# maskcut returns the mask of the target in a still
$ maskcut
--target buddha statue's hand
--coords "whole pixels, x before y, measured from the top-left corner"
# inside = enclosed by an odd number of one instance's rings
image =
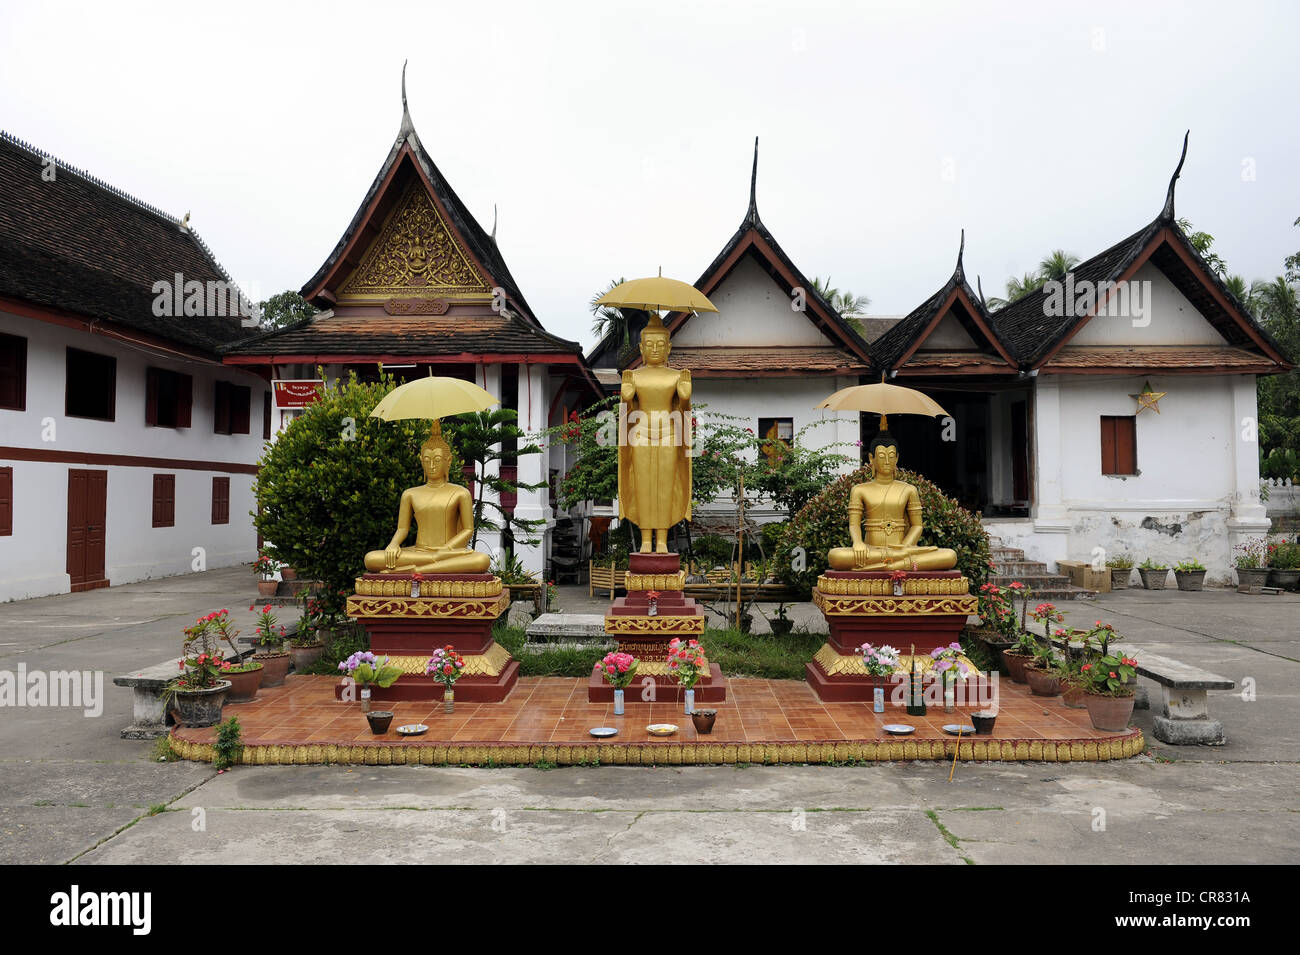
[[[853,547],[853,559],[854,567],[864,567],[869,562],[870,556],[870,549],[865,545],[859,545]]]
[[[399,545],[390,545],[385,550],[385,563],[386,569],[393,569],[395,566],[400,556],[401,549]]]

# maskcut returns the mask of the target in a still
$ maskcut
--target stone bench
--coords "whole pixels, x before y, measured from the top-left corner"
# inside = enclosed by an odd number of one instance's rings
[[[168,683],[180,673],[180,663],[183,658],[179,657],[127,674],[114,677],[113,685],[129,688],[133,691],[133,722],[121,731],[121,739],[152,739],[166,735],[169,731],[166,708],[163,701],[163,695]],[[240,652],[241,660],[251,656],[255,649]],[[237,641],[242,644],[252,642],[251,638],[240,637]]]
[[[1153,716],[1153,734],[1158,740],[1173,745],[1222,745],[1225,741],[1222,723],[1208,716],[1208,690],[1234,690],[1235,682],[1188,664],[1134,648],[1124,648],[1123,652],[1138,659],[1137,673],[1159,684],[1162,690],[1160,711]]]

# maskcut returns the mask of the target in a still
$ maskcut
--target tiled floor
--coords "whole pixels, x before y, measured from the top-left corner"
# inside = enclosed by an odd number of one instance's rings
[[[614,716],[612,704],[587,703],[587,681],[568,678],[523,678],[507,700],[501,703],[457,703],[452,714],[445,713],[441,701],[375,704],[374,709],[391,708],[396,713],[391,729],[381,737],[372,734],[357,702],[334,701],[335,677],[294,677],[278,688],[263,689],[254,703],[226,705],[224,716],[238,715],[247,746],[353,745],[363,743],[406,746],[464,744],[632,744],[661,742],[644,729],[651,723],[674,723],[681,728],[671,739],[679,743],[752,744],[898,740],[883,731],[885,723],[906,723],[917,727],[910,740],[953,740],[942,729],[942,725],[969,721],[968,713],[984,706],[959,706],[953,715],[932,707],[925,717],[907,717],[902,707],[886,704],[886,713],[875,714],[868,703],[822,703],[804,682],[732,678],[727,702],[719,705],[713,733],[700,737],[679,704],[640,702],[638,693],[629,689],[625,716]],[[996,741],[1104,741],[1130,736],[1093,730],[1086,710],[1066,708],[1059,698],[1034,698],[1026,687],[1002,680],[994,735],[977,739]],[[214,728],[177,730],[178,738],[198,745],[213,740]],[[393,729],[406,723],[426,723],[431,729],[422,737],[402,738]],[[600,726],[618,728],[619,734],[610,740],[596,740],[587,731]]]

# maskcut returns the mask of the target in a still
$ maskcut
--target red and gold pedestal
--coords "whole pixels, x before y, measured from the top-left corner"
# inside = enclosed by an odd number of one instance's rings
[[[507,697],[518,681],[519,663],[491,637],[493,624],[510,605],[509,594],[498,577],[488,574],[424,574],[418,597],[411,597],[412,575],[368,574],[356,579],[356,592],[347,602],[347,615],[358,619],[369,635],[371,652],[385,657],[404,673],[390,688],[373,687],[372,700],[441,700],[445,687],[424,672],[432,650],[450,645],[465,658],[466,668],[454,685],[456,700],[467,702],[500,702]],[[342,697],[343,683],[336,687],[336,697]]]
[[[636,679],[626,690],[628,702],[639,701],[650,688],[644,681],[648,677],[654,680],[654,700],[662,703],[684,700],[683,692],[667,666],[668,645],[673,638],[702,640],[704,631],[704,610],[684,594],[685,577],[678,554],[638,554],[630,555],[626,597],[616,599],[605,619],[605,633],[617,640],[619,651],[630,654],[639,660]],[[707,663],[707,675],[701,675],[694,688],[696,704],[720,703],[726,700],[727,681],[717,664]],[[595,667],[589,681],[588,702],[612,702],[614,690]],[[651,616],[648,592],[657,592],[656,613]]]
[[[909,571],[902,585],[903,595],[895,595],[889,571],[828,571],[819,578],[812,598],[829,623],[829,638],[805,669],[805,679],[821,699],[827,702],[870,702],[879,680],[867,673],[858,648],[865,643],[890,645],[899,650],[905,667],[910,666],[909,649],[915,645],[919,671],[929,669],[931,650],[956,642],[969,614],[977,612],[977,598],[969,593],[969,581],[958,571]]]

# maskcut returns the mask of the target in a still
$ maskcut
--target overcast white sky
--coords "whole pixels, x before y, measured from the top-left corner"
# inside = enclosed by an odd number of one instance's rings
[[[991,297],[1056,246],[1087,258],[1156,217],[1186,129],[1191,146],[1178,191],[1178,212],[1213,235],[1231,270],[1251,279],[1278,275],[1284,257],[1300,247],[1300,126],[1297,122],[1300,3],[943,3],[807,2],[301,3],[6,3],[0,10],[0,127],[174,214],[185,213],[234,277],[259,297],[305,283],[333,248],[392,144],[400,122],[399,77],[406,57],[411,116],[433,158],[486,229],[498,203],[500,246],[526,297],[550,331],[591,344],[587,300],[611,279],[655,273],[694,281],[738,226],[746,207],[752,140],[761,137],[758,200],[762,218],[802,271],[872,298],[871,315],[903,315],[941,285],[952,271],[960,228],[967,229],[967,271]]]

